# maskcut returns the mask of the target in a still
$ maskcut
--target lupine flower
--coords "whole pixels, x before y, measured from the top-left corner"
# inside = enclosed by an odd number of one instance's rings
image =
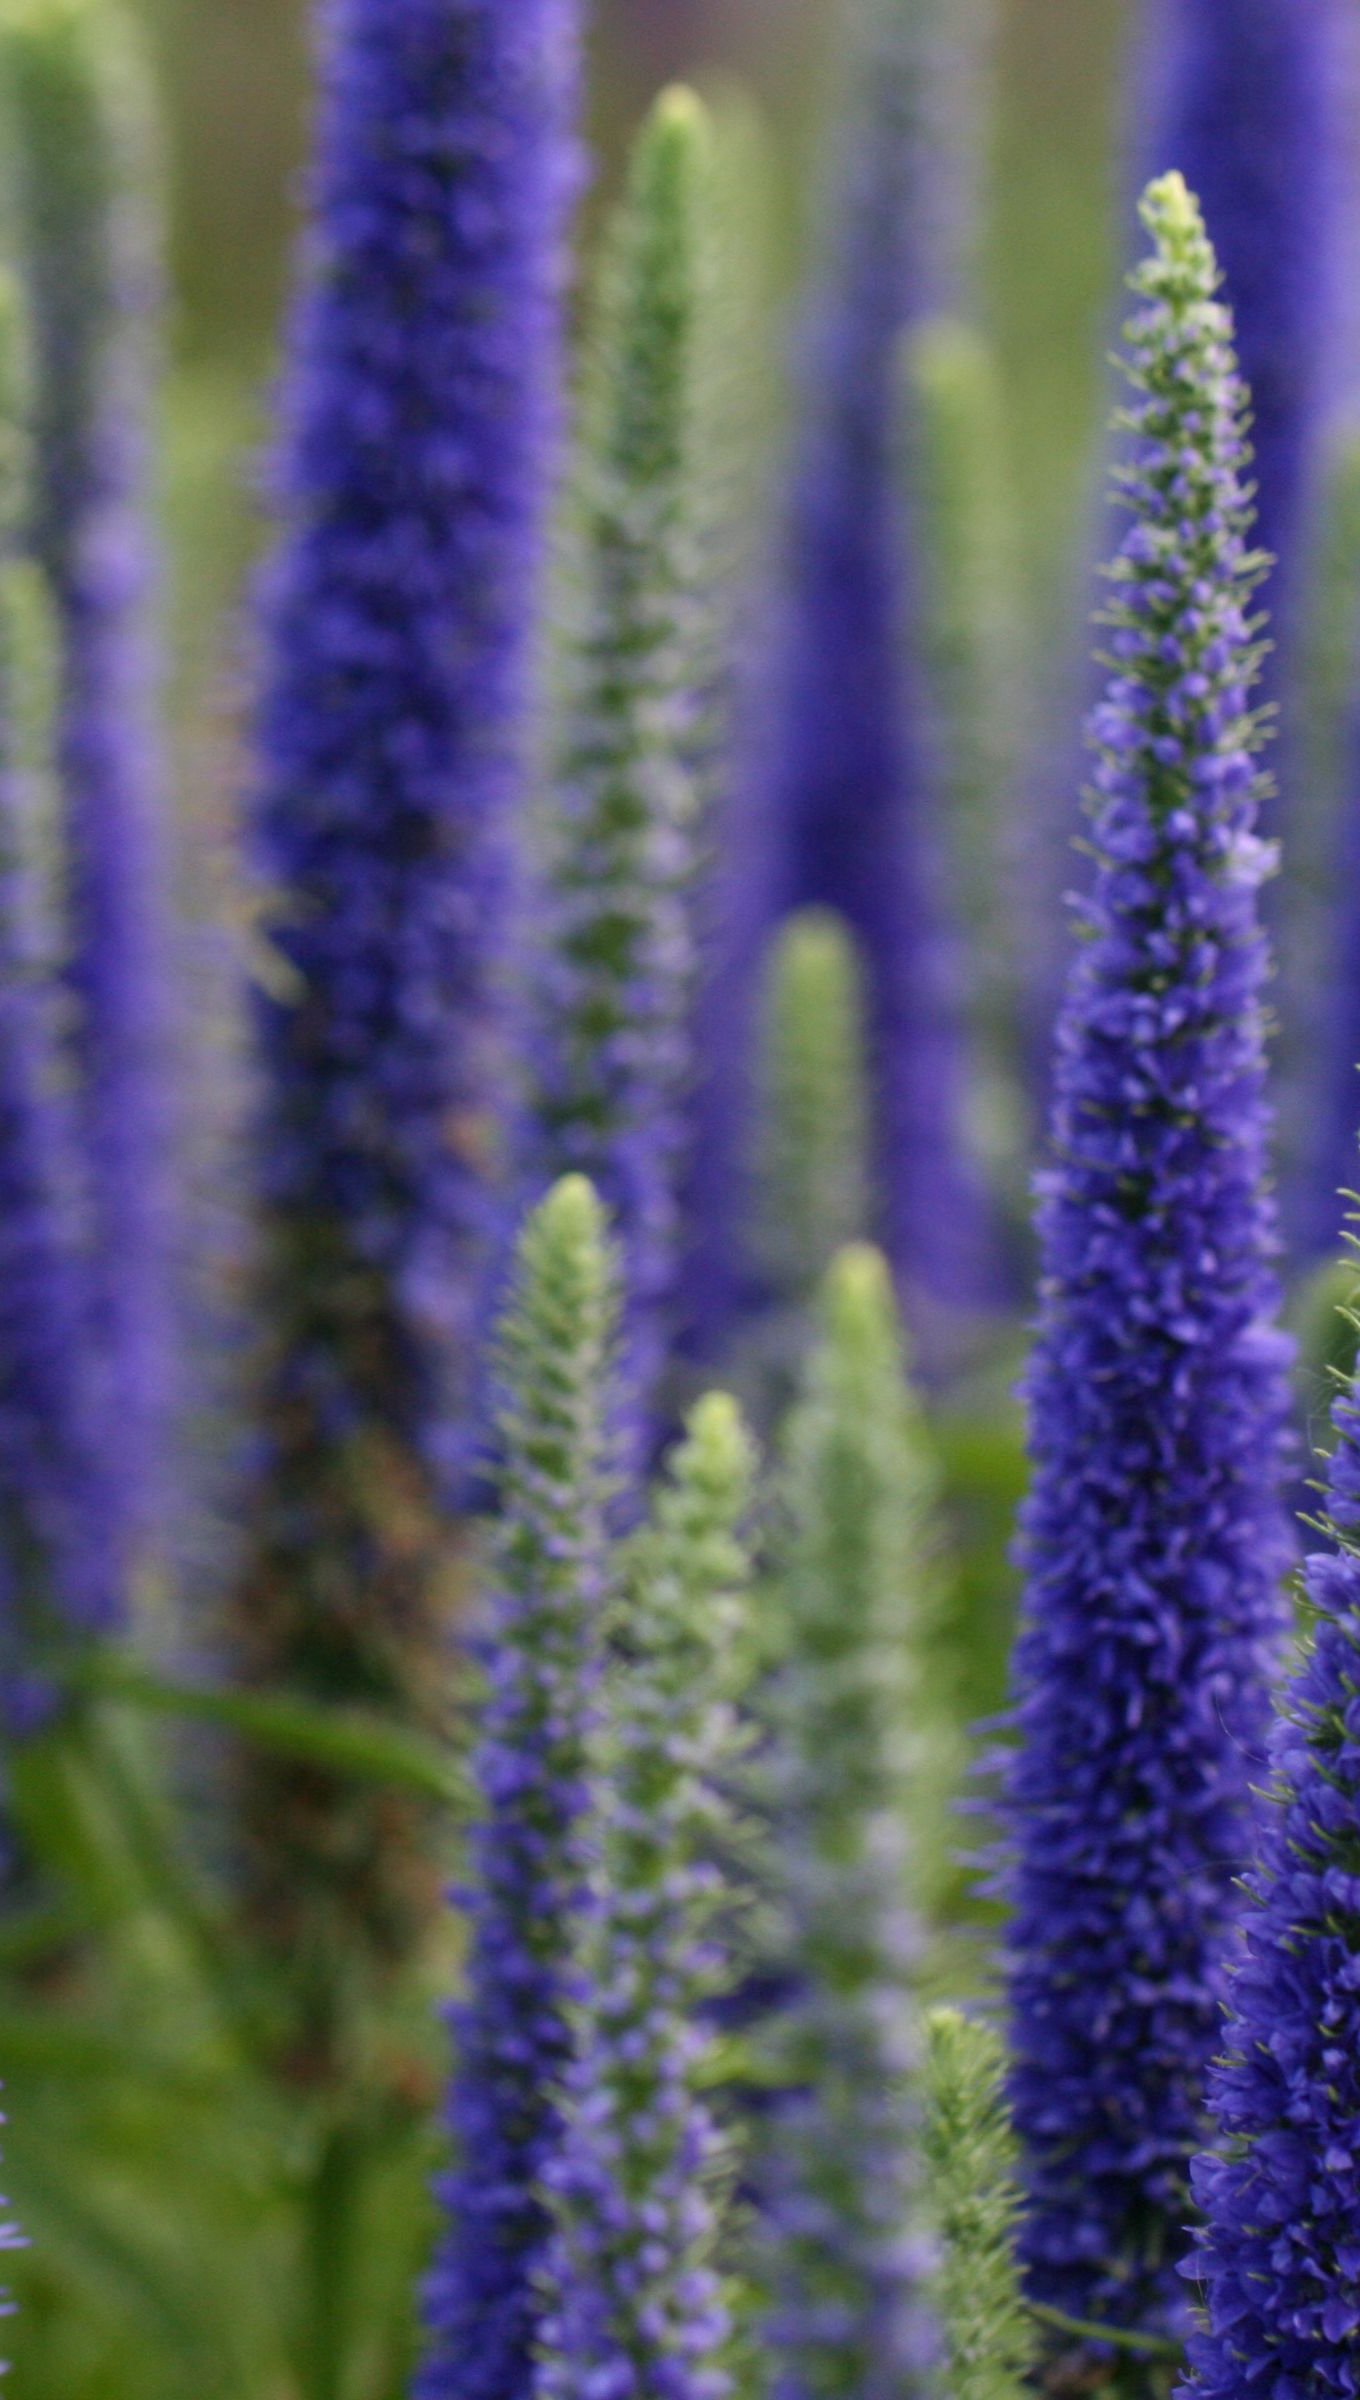
[[[42,1698],[42,1647],[65,1632],[108,1630],[122,1595],[108,1562],[102,1476],[97,1472],[83,1315],[84,1279],[79,1257],[71,1115],[59,1055],[53,955],[44,934],[49,915],[42,886],[51,794],[25,720],[32,699],[25,682],[34,666],[32,569],[18,556],[26,497],[25,378],[20,308],[12,281],[0,282],[0,1707],[12,1730],[22,1725]]]
[[[937,195],[950,179],[940,60],[959,39],[960,17],[911,0],[859,0],[848,98],[836,156],[842,179],[833,241],[805,340],[801,380],[806,412],[785,540],[786,621],[774,670],[780,688],[771,759],[779,906],[828,905],[848,920],[864,955],[876,1100],[877,1194],[886,1245],[900,1278],[937,1302],[969,1305],[979,1300],[986,1244],[980,1186],[968,1154],[963,1108],[965,1054],[961,973],[948,889],[948,835],[925,722],[919,601],[898,457],[898,353],[904,329],[949,297],[951,234]]]
[[[1262,998],[1268,963],[1256,898],[1270,855],[1256,837],[1259,729],[1250,701],[1260,656],[1250,598],[1263,569],[1251,549],[1245,404],[1203,221],[1180,176],[1154,183],[1142,205],[1154,252],[1132,279],[1139,305],[1128,331],[1130,461],[1118,484],[1132,522],[1111,574],[1109,691],[1093,722],[1095,871],[1060,1025],[1050,1165],[1039,1183],[1043,1279],[1038,1345],[1028,1381],[1035,1482],[1022,1537],[1027,1593],[1017,1668],[1019,1747],[1009,1777],[1013,2092],[1030,2193],[1023,2248],[1033,2296],[1075,2317],[1152,2330],[1171,2309],[1208,2063],[1216,2047],[1224,1954],[1237,1912],[1233,1888],[1253,1842],[1252,1784],[1262,1754],[1289,1552],[1279,1495],[1286,1454],[1288,1346],[1274,1329],[1273,1214],[1268,1194]]]
[[[697,1405],[630,1568],[624,1641],[597,1750],[596,1888],[581,1950],[582,1996],[575,2014],[576,2053],[565,2078],[566,2131],[544,2174],[557,2228],[548,2257],[537,2400],[578,2400],[607,2391],[618,2400],[727,2400],[734,2337],[718,2260],[726,2148],[713,2111],[714,2037],[701,2012],[724,1981],[723,1911],[731,1902],[721,1861],[731,1846],[729,1787],[744,1744],[735,1703],[751,1646],[741,1620],[750,1567],[739,1533],[751,1496],[753,1453],[734,1403],[718,1394]]]
[[[293,325],[277,498],[282,535],[265,594],[256,835],[274,950],[258,1008],[267,1347],[261,1374],[262,1453],[235,1624],[243,1677],[421,1717],[437,1687],[448,1543],[439,1505],[458,1440],[482,1252],[492,1213],[499,1090],[495,1034],[510,862],[528,774],[533,665],[559,367],[565,225],[577,164],[570,124],[578,56],[575,0],[324,0],[324,80],[303,291]],[[239,1801],[254,1914],[272,1940],[303,1960],[361,1937],[378,1961],[405,1953],[434,1901],[421,1829],[391,1802],[252,1757]]]
[[[535,1188],[561,1170],[588,1173],[611,1209],[626,1261],[629,1393],[644,1416],[666,1357],[665,1317],[674,1279],[692,961],[690,910],[703,781],[698,736],[709,664],[695,622],[696,461],[710,170],[706,117],[693,95],[679,88],[662,95],[638,144],[627,193],[608,239],[579,477],[563,675],[565,698],[535,942],[538,966],[528,1031],[525,1172]]]
[[[931,1486],[904,1392],[891,1284],[879,1254],[859,1248],[837,1262],[827,1288],[822,1339],[788,1437],[785,1483],[791,1523],[779,1595],[783,1607],[782,1654],[770,1708],[771,1786],[779,1835],[776,1878],[779,1951],[789,1972],[790,1998],[770,2037],[785,2095],[766,2119],[760,2167],[775,2400],[888,2400],[913,2389],[927,2357],[919,2306],[926,2255],[913,2231],[920,2124],[911,2084],[918,2060],[916,1997],[924,1951],[907,1836],[926,1761],[914,1748],[916,1613],[928,1609],[933,1572],[927,1535]]]
[[[165,1453],[174,1405],[172,1133],[173,1022],[169,925],[170,831],[162,763],[153,502],[162,279],[159,170],[147,73],[131,26],[117,8],[90,0],[37,0],[5,15],[0,65],[9,92],[25,266],[33,300],[36,376],[33,544],[54,596],[62,652],[58,760],[64,792],[70,885],[70,977],[78,1012],[76,1043],[88,1245],[87,1356],[103,1373],[99,1436],[107,1477],[106,1536],[123,1583],[165,1503]]]
[[[588,1183],[569,1177],[553,1190],[529,1222],[519,1247],[515,1291],[500,1341],[499,1512],[496,1542],[497,1584],[482,1647],[487,1679],[474,1772],[482,1810],[473,1845],[468,1998],[451,2017],[457,2052],[450,2115],[459,2161],[440,2193],[451,2224],[424,2296],[431,2349],[415,2386],[421,2400],[525,2400],[542,2312],[540,2286],[549,2226],[541,2178],[560,2137],[558,2095],[571,2053],[572,1960],[587,1880],[588,1741],[599,1702],[607,1564],[609,1365],[618,1310],[602,1212]]]
[[[1208,2224],[1184,2272],[1201,2285],[1208,2322],[1190,2341],[1192,2375],[1183,2390],[1201,2400],[1232,2400],[1257,2389],[1281,2400],[1351,2400],[1360,2389],[1360,1886],[1360,1406],[1352,1384],[1334,1409],[1337,1444],[1329,1472],[1330,1527],[1337,1550],[1308,1560],[1305,1591],[1315,1622],[1304,1663],[1289,1687],[1273,1739],[1266,1820],[1257,1862],[1248,1878],[1245,1940],[1232,1968],[1227,2053],[1213,2069],[1210,2097],[1218,2148],[1196,2162],[1193,2191]]]
[[[947,2008],[931,2012],[927,2025],[923,2151],[928,2213],[939,2249],[931,2293],[944,2351],[944,2386],[952,2400],[1022,2400],[1035,2366],[1035,2330],[1022,2293],[1016,2243],[1022,2207],[1018,2149],[1005,2096],[1007,2063],[1004,2045],[995,2030]]]

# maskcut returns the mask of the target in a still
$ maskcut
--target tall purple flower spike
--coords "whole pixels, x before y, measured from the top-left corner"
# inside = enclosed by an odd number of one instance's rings
[[[63,664],[58,745],[71,867],[71,947],[90,1274],[88,1352],[102,1386],[99,1425],[116,1579],[125,1584],[167,1504],[166,1452],[174,1409],[173,1003],[171,990],[169,825],[161,744],[156,548],[151,527],[162,283],[159,182],[151,98],[134,31],[117,10],[82,0],[43,0],[3,29],[3,67],[13,99],[15,147],[36,338],[35,548],[54,595]]]
[[[730,836],[749,888],[728,895],[718,939],[736,978],[715,1031],[727,1051],[751,1007],[750,980],[775,920],[789,908],[824,904],[849,922],[864,955],[877,1121],[877,1180],[884,1242],[900,1280],[926,1304],[976,1306],[986,1291],[987,1213],[965,1137],[966,1050],[963,975],[947,883],[949,830],[939,822],[923,708],[899,442],[898,350],[907,324],[943,304],[950,283],[947,190],[950,127],[937,122],[953,81],[939,70],[960,22],[912,0],[860,0],[840,142],[834,237],[805,333],[798,377],[805,410],[782,550],[786,597],[777,607],[766,724]],[[701,1154],[710,1142],[730,1181],[739,1144],[730,1089],[741,1061],[723,1054],[713,1068]],[[720,1309],[723,1279],[704,1242],[695,1275],[700,1310]],[[741,1208],[701,1164],[701,1201],[718,1220]]]
[[[1257,895],[1270,855],[1254,834],[1261,787],[1250,692],[1261,658],[1250,604],[1263,564],[1251,550],[1245,402],[1200,212],[1180,176],[1152,185],[1142,207],[1155,251],[1132,279],[1140,306],[1129,328],[1129,458],[1118,487],[1133,520],[1110,576],[1111,683],[1094,719],[1093,880],[1060,1024],[1050,1165],[1039,1183],[1043,1279],[1038,1343],[1028,1383],[1035,1482],[1022,1533],[1027,1593],[1017,1669],[1019,1746],[1009,1774],[1013,2098],[1029,2167],[1024,2256],[1033,2297],[1086,2320],[1153,2329],[1173,2315],[1190,2158],[1201,2136],[1204,2080],[1219,2037],[1224,1952],[1236,1919],[1235,1882],[1248,1858],[1290,1549],[1279,1494],[1287,1457],[1288,1345],[1276,1330],[1262,998],[1268,966]]]
[[[31,1724],[52,1696],[43,1676],[43,1652],[64,1638],[108,1631],[116,1621],[122,1592],[109,1557],[107,1488],[94,1423],[89,1354],[83,1336],[84,1273],[79,1253],[73,1126],[59,1061],[57,995],[42,823],[51,799],[27,724],[41,632],[34,624],[36,570],[17,556],[25,494],[23,331],[15,292],[7,280],[0,285],[0,701],[0,1719],[12,1734]]]
[[[430,2351],[416,2382],[417,2400],[527,2400],[543,2310],[550,2218],[542,2179],[561,2137],[560,2089],[572,2055],[573,1964],[588,1876],[589,1745],[601,1698],[612,1355],[619,1303],[601,1208],[588,1182],[573,1176],[556,1185],[525,1228],[499,1358],[498,1583],[483,1641],[487,1684],[473,1773],[482,1806],[473,1839],[468,1998],[453,2014],[456,2054],[450,2118],[459,2158],[439,2194],[450,2221],[424,2296]]]
[[[535,655],[558,403],[568,218],[579,169],[573,126],[579,54],[576,0],[322,0],[323,86],[303,289],[294,321],[276,495],[283,534],[264,593],[256,844],[273,952],[257,1013],[268,1352],[262,1364],[262,1457],[237,1623],[245,1677],[422,1716],[436,1687],[448,1475],[458,1452],[481,1265],[493,1216],[504,1074],[497,1029],[509,889],[529,773]],[[339,1838],[338,1808],[289,1769],[254,1762],[243,1803],[257,1909],[273,1935],[295,1948],[298,1910],[340,1851],[340,1925],[357,1910],[379,1953],[400,1952],[430,1901],[426,1863],[405,1895],[386,1795]]]
[[[1194,2191],[1208,2225],[1184,2272],[1201,2286],[1208,2321],[1191,2339],[1187,2400],[1234,2400],[1247,2391],[1288,2400],[1352,2400],[1360,2390],[1360,1781],[1360,1411],[1353,1385],[1333,1412],[1338,1441],[1329,1472],[1329,1508],[1337,1551],[1307,1561],[1307,1598],[1317,1620],[1306,1660],[1290,1687],[1275,1734],[1266,1822],[1258,1862],[1249,1877],[1245,1944],[1231,1971],[1228,2045],[1209,2085],[1218,2148],[1195,2163]]]

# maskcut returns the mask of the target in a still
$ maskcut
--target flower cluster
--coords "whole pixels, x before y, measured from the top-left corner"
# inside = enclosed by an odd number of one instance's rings
[[[116,1619],[120,1593],[107,1556],[103,1476],[93,1435],[83,1313],[85,1286],[78,1246],[73,1130],[59,1067],[57,1026],[45,955],[44,841],[50,794],[25,736],[26,684],[32,663],[30,571],[17,553],[25,489],[23,329],[15,287],[0,285],[0,1692],[9,1728],[23,1724],[43,1692],[33,1673],[43,1642],[64,1630],[104,1631]]]
[[[499,1012],[509,875],[529,775],[536,620],[557,401],[566,219],[577,168],[571,117],[578,59],[575,0],[329,0],[308,273],[294,324],[277,497],[283,533],[266,585],[255,838],[270,925],[258,1004],[265,1323],[258,1485],[234,1621],[242,1676],[429,1721],[447,1596],[449,1542],[441,1508],[458,1441],[496,1180]],[[435,1903],[423,1828],[399,1810],[258,1757],[247,1762],[240,1807],[256,1918],[279,1949],[302,1958],[351,1940],[357,1925],[379,1961],[405,1955]]]
[[[23,259],[33,307],[35,380],[32,548],[50,586],[60,643],[60,706],[56,741],[70,891],[69,978],[75,1002],[83,1201],[89,1258],[84,1349],[86,1378],[96,1378],[104,1527],[122,1603],[142,1546],[165,1517],[166,1454],[176,1400],[174,1355],[173,1014],[168,817],[161,750],[156,551],[150,534],[162,284],[159,165],[147,72],[133,29],[120,12],[77,0],[44,0],[8,14],[0,33],[0,62],[10,97]]]
[[[1208,2325],[1191,2338],[1189,2392],[1198,2400],[1228,2400],[1253,2387],[1287,2400],[1352,2400],[1360,2390],[1360,1754],[1360,1399],[1351,1387],[1337,1404],[1328,1497],[1338,1552],[1308,1560],[1306,1592],[1315,1621],[1306,1661],[1289,1689],[1273,1739],[1266,1825],[1248,1887],[1245,1942],[1232,1970],[1227,2056],[1215,2067],[1209,2093],[1219,2148],[1196,2163],[1193,2190],[1208,2226],[1185,2270],[1203,2289]]]
[[[1250,691],[1260,657],[1249,602],[1262,567],[1250,548],[1244,407],[1212,253],[1195,203],[1175,174],[1152,186],[1143,204],[1154,253],[1133,279],[1140,306],[1129,328],[1130,456],[1119,483],[1133,521],[1111,575],[1109,693],[1095,717],[1094,878],[1060,1027],[1052,1154],[1041,1188],[1042,1312],[1029,1384],[1035,1481],[1022,1539],[1027,1595],[1017,1662],[1019,1747],[1009,1776],[1013,2093],[1030,2186],[1024,2245],[1033,2295],[1075,2316],[1137,2327],[1174,2309],[1190,2156],[1198,2144],[1239,1874],[1249,1855],[1289,1551],[1279,1498],[1285,1451],[1287,1346],[1274,1328],[1273,1219],[1267,1192],[1262,993],[1268,964],[1256,899],[1268,858],[1254,831],[1260,789]]]
[[[739,1531],[750,1500],[753,1459],[738,1411],[720,1394],[697,1406],[630,1567],[629,1600],[597,1761],[596,1888],[580,1956],[585,1991],[575,2017],[576,2053],[564,2082],[565,2134],[544,2175],[557,2225],[547,2264],[543,2353],[534,2388],[539,2400],[576,2400],[583,2391],[608,2391],[619,2400],[728,2400],[732,2335],[718,2261],[724,2146],[711,2101],[714,2044],[702,2007],[724,1976],[723,1910],[729,1901],[722,1861],[732,1842],[727,1794],[744,1739],[734,1703],[747,1653],[740,1604],[749,1570]]]
[[[615,1332],[616,1298],[600,1208],[588,1184],[570,1177],[549,1194],[521,1237],[515,1297],[502,1339],[497,1593],[483,1645],[487,1684],[474,1772],[483,1810],[475,1839],[468,1998],[452,2015],[458,2053],[450,2114],[460,2162],[440,2194],[452,2224],[425,2294],[431,2348],[417,2386],[421,2400],[524,2400],[536,2346],[549,2222],[541,2182],[560,2133],[559,2094],[571,2051],[572,1960],[587,1878],[588,1741],[602,1661],[606,1571],[608,1364]]]

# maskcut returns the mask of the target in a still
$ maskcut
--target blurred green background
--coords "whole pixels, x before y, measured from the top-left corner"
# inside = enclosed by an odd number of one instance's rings
[[[232,703],[232,598],[260,523],[254,493],[298,201],[310,95],[306,0],[140,0],[159,69],[168,115],[175,291],[169,482],[176,537],[175,635],[193,792],[199,811],[224,781],[216,730]],[[992,94],[984,160],[985,233],[979,301],[1000,349],[1009,413],[1011,471],[1022,514],[1029,619],[1042,655],[1071,625],[1068,563],[1079,543],[1093,429],[1101,409],[1121,200],[1121,76],[1130,0],[995,0]],[[774,129],[782,188],[779,228],[786,281],[793,286],[818,185],[816,138],[836,52],[840,0],[601,0],[595,11],[593,97],[599,192],[608,188],[624,136],[652,91],[667,78],[737,73],[758,96]]]

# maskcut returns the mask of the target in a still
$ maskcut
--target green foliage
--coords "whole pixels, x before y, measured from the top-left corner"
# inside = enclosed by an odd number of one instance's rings
[[[862,985],[853,939],[841,920],[828,911],[806,910],[785,925],[774,948],[768,975],[764,1035],[759,1231],[761,1256],[778,1304],[805,1313],[837,1251],[865,1235],[868,1215],[868,1110]]]
[[[137,1717],[104,1698],[75,1698],[55,1725],[12,1760],[12,1802],[34,1871],[60,1900],[31,1918],[28,1949],[8,1958],[0,2011],[6,2085],[6,2177],[33,2245],[15,2264],[20,2309],[5,2344],[26,2393],[70,2400],[184,2400],[219,2387],[245,2400],[387,2400],[402,2388],[410,2353],[413,2282],[427,2241],[437,2069],[430,1987],[414,1983],[374,2028],[338,2115],[335,2096],[281,2086],[273,2070],[275,1990],[240,1942],[223,1894],[185,1846],[183,1818],[166,1801],[168,1759]],[[343,2300],[316,2292],[317,2225],[335,2214],[337,2141],[345,2146],[348,2239]]]
[[[1037,2360],[1035,2329],[1023,2298],[1014,2244],[1023,2203],[1017,2178],[1018,2150],[1005,2098],[1006,2057],[1003,2042],[993,2028],[943,2008],[932,2012],[927,2024],[924,2149],[927,2203],[939,2249],[933,2298],[944,2350],[943,2381],[950,2400],[1022,2400]]]

